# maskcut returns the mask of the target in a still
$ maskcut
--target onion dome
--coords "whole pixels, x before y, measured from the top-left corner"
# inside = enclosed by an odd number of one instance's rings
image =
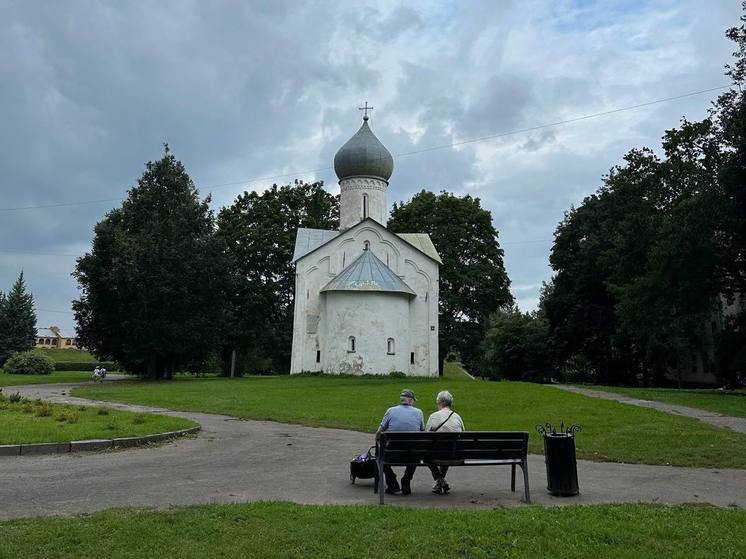
[[[354,177],[373,177],[388,181],[393,172],[393,158],[391,154],[372,132],[368,124],[368,115],[363,117],[363,123],[358,132],[347,141],[337,152],[334,159],[334,168],[339,180]]]

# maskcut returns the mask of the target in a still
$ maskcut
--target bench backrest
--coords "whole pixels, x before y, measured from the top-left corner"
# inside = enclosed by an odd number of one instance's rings
[[[465,431],[463,432],[384,432],[380,436],[376,450],[387,464],[403,464],[433,461],[454,461],[474,459],[483,460],[525,459],[528,451],[528,432],[507,432]]]

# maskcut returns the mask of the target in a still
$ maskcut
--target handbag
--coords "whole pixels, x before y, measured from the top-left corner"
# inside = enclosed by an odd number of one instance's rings
[[[353,485],[355,482],[356,478],[368,479],[377,477],[377,467],[375,454],[371,451],[375,450],[375,446],[371,446],[367,451],[352,458],[350,462],[350,480]]]

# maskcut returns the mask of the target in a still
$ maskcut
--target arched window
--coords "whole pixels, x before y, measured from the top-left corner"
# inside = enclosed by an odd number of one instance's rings
[[[370,245],[369,241],[365,240],[363,244],[363,249],[364,251],[368,251],[370,249]]]
[[[355,352],[356,350],[356,341],[354,336],[350,336],[348,339],[348,352]]]
[[[388,338],[387,343],[387,354],[392,355],[396,354],[395,353],[395,340],[392,338]]]
[[[363,219],[367,218],[368,216],[368,195],[363,193],[362,198],[362,203]]]

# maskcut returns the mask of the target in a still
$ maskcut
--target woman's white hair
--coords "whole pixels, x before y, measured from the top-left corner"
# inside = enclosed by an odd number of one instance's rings
[[[450,407],[453,402],[453,395],[449,392],[444,390],[444,391],[439,392],[436,398],[436,402],[444,406]]]

